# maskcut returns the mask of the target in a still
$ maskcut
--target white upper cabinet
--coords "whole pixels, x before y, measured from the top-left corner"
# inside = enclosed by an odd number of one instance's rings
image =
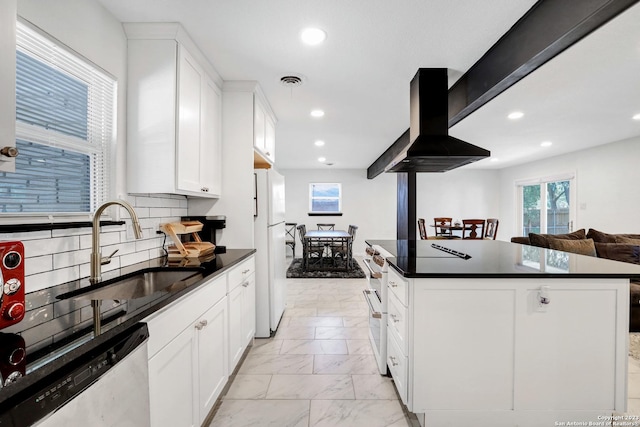
[[[15,135],[16,103],[15,96],[16,90],[15,86],[16,78],[16,0],[2,0],[0,6],[0,91],[3,95],[0,98],[0,149],[7,147],[15,147],[16,141]],[[15,157],[7,156],[0,153],[0,172],[15,172]]]
[[[275,120],[268,107],[266,101],[261,99],[261,92],[257,92],[254,96],[254,147],[259,153],[263,157],[272,165],[275,161]]]
[[[222,99],[220,87],[222,80],[178,24],[145,24],[124,24],[128,39],[128,92],[127,157],[128,193],[164,193],[217,198],[221,196],[221,109]]]

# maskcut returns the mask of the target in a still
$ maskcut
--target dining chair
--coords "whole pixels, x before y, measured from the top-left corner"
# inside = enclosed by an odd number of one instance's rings
[[[495,240],[496,238],[498,228],[499,224],[499,220],[496,218],[488,218],[486,221],[486,229],[484,235],[484,239],[489,240]]]
[[[309,267],[311,259],[317,259],[321,266],[323,254],[325,249],[324,244],[319,244],[310,239],[305,238],[306,232],[306,224],[302,224],[297,227],[299,234],[299,238],[302,244],[303,250],[303,256],[302,261],[303,269],[307,270]]]
[[[463,225],[462,236],[463,239],[471,239],[482,240],[484,236],[485,224],[485,219],[463,219],[462,222]]]
[[[332,258],[335,265],[335,257],[341,257],[347,263],[347,267],[351,268],[352,264],[353,246],[353,242],[355,239],[358,226],[353,225],[349,225],[348,232],[352,238],[346,241],[343,239],[335,239],[331,247]]]
[[[334,230],[335,228],[335,223],[318,223],[317,225],[317,229],[320,230]]]
[[[293,255],[293,258],[295,258],[295,248],[296,244],[295,239],[296,229],[297,223],[285,223],[285,233],[286,231],[285,240],[285,244],[290,247],[291,247]]]
[[[421,240],[448,240],[456,236],[429,236],[427,235],[426,226],[425,220],[423,218],[419,218],[418,221],[418,226]]]
[[[452,217],[435,217],[434,222],[435,236],[445,236],[452,237],[452,231],[450,228],[446,229],[443,229],[442,226],[452,226]]]
[[[419,218],[418,220],[418,224],[419,232],[421,240],[427,240],[428,238],[426,230],[425,222],[424,218]]]

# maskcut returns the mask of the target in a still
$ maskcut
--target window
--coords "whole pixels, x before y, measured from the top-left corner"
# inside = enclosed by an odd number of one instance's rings
[[[19,151],[15,173],[0,173],[0,214],[47,214],[56,213],[75,214],[92,212],[108,195],[109,147],[113,140],[113,122],[116,84],[114,79],[76,55],[56,41],[47,38],[26,23],[18,22],[17,29],[16,74],[16,145]]]
[[[519,206],[520,212],[519,217],[521,234],[526,237],[529,233],[561,234],[573,231],[574,203],[572,199],[573,175],[558,177],[551,177],[533,181],[523,182],[518,184],[520,202]]]
[[[342,209],[341,194],[341,184],[337,183],[311,183],[309,186],[309,213],[319,213],[330,214],[341,213]]]

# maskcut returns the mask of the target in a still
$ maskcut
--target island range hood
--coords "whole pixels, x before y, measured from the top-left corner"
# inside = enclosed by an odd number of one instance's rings
[[[491,156],[489,151],[448,135],[448,89],[447,68],[420,68],[411,82],[410,87],[410,129],[397,140],[381,157],[386,156],[391,159],[385,168],[385,172],[445,172]]]

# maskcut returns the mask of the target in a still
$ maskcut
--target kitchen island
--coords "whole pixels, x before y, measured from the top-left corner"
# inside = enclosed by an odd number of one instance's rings
[[[629,278],[640,278],[640,266],[506,242],[458,240],[388,241],[367,240],[368,244],[379,247],[395,256],[388,258],[388,366],[403,402],[425,426],[544,426],[565,425],[569,422],[597,423],[626,411],[629,296]]]

